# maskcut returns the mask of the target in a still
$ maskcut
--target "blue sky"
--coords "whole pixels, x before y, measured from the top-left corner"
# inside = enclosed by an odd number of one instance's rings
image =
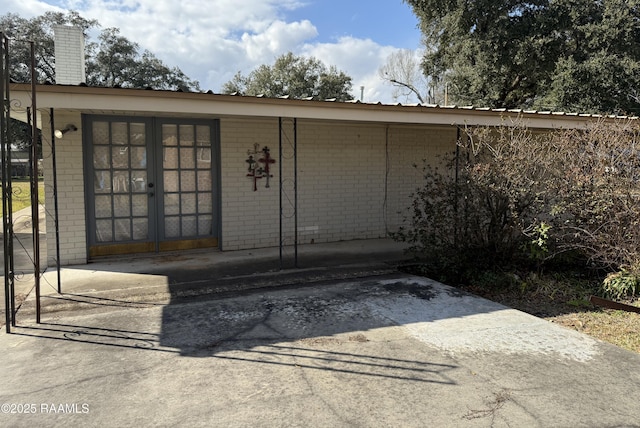
[[[328,65],[333,65],[353,77],[353,96],[360,97],[360,86],[365,86],[364,97],[366,102],[395,102],[391,87],[379,78],[378,71],[390,54],[399,49],[420,49],[420,33],[417,28],[417,20],[409,6],[400,0],[339,1],[335,0],[184,0],[180,2],[171,0],[4,0],[0,4],[0,14],[11,12],[26,17],[38,16],[47,10],[77,10],[83,17],[96,19],[105,27],[118,27],[123,35],[152,52],[170,66],[178,66],[189,76],[199,81],[203,89],[216,91],[238,71],[246,74],[259,65],[272,62],[276,57],[289,51],[297,55],[314,56]]]
[[[351,36],[359,38],[369,38],[380,44],[415,49],[420,39],[420,34],[417,28],[418,21],[408,5],[400,0],[380,0],[358,1],[320,0],[318,1],[310,1],[304,6],[287,14],[288,18],[292,20],[310,19],[319,30],[319,38],[323,41],[335,40],[343,36]]]

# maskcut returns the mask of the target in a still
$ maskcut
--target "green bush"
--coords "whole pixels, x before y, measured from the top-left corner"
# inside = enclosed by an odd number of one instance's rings
[[[640,293],[640,276],[638,273],[634,273],[624,270],[618,272],[610,273],[603,282],[603,288],[606,296],[618,300],[625,298],[630,298],[636,296],[637,293]]]

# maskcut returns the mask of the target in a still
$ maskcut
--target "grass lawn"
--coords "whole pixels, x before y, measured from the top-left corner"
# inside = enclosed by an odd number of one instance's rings
[[[571,281],[566,278],[560,279],[549,276],[538,277],[532,287],[522,288],[510,288],[499,290],[475,287],[469,287],[471,291],[486,298],[523,311],[563,326],[583,333],[631,351],[640,353],[640,314],[616,310],[600,308],[588,302],[589,292],[598,288],[600,282],[593,280],[591,286],[585,286],[584,281]],[[636,297],[622,302],[631,305],[640,307],[640,298]]]
[[[14,213],[31,205],[31,200],[30,181],[27,179],[12,179],[12,210]],[[40,203],[44,203],[44,183],[43,179],[39,179],[39,186],[38,195]],[[4,207],[0,206],[0,215],[1,215]]]
[[[585,311],[566,314],[547,318],[550,321],[578,331],[608,342],[629,350],[640,353],[640,314],[608,309],[601,309],[599,310]]]

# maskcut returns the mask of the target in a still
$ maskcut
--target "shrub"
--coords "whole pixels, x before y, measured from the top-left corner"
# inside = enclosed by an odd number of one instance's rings
[[[560,242],[562,250],[580,250],[590,261],[591,265],[612,270],[625,269],[630,270],[632,266],[640,266],[640,126],[631,122],[600,123],[592,125],[585,130],[576,130],[550,134],[549,144],[557,148],[554,161],[549,161],[550,178],[548,191],[553,196],[547,209],[552,215],[552,223],[555,239]]]
[[[440,160],[441,169],[425,162],[423,166],[424,184],[412,196],[412,205],[405,219],[408,225],[393,235],[396,239],[411,243],[411,251],[426,262],[432,269],[457,281],[463,281],[483,270],[511,264],[515,258],[523,256],[522,250],[531,237],[539,222],[535,215],[542,202],[540,188],[544,171],[529,159],[537,146],[533,143],[534,136],[524,128],[511,128],[504,127],[497,129],[470,129],[465,139],[459,142],[454,158]]]
[[[606,295],[611,298],[618,299],[633,297],[640,292],[640,274],[631,272],[624,270],[612,273],[607,276],[603,282],[603,288]]]
[[[564,254],[577,255],[588,262],[588,266],[629,273],[634,278],[640,278],[640,126],[632,121],[601,122],[590,124],[586,129],[534,133],[521,126],[467,129],[466,135],[458,144],[455,156],[440,162],[441,169],[425,162],[423,169],[424,183],[412,196],[412,205],[405,219],[405,226],[393,235],[396,239],[410,243],[412,252],[427,263],[428,269],[457,281],[463,281],[485,270],[532,263],[539,269],[550,260]],[[617,290],[636,293],[638,286],[625,274],[611,277],[605,285],[605,291],[617,294]]]

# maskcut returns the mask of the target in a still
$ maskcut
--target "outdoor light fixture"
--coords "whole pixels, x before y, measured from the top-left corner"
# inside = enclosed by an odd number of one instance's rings
[[[65,133],[66,134],[68,132],[72,132],[77,131],[77,127],[75,125],[71,124],[67,124],[65,128],[61,130],[55,130],[54,134],[56,138],[61,139]]]

